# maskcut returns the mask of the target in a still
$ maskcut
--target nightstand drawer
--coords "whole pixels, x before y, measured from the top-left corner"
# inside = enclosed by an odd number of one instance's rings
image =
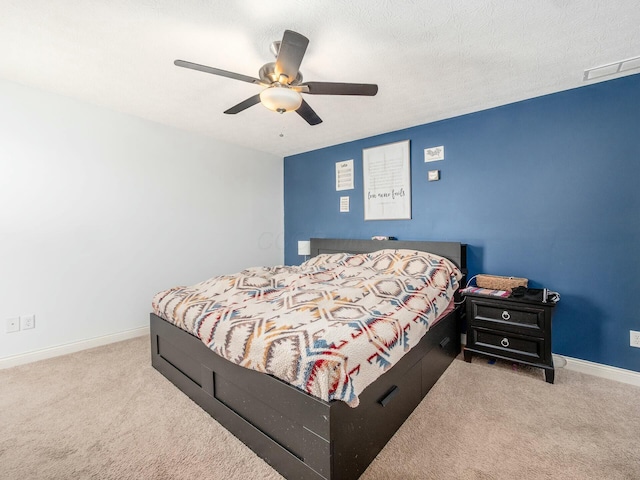
[[[501,356],[507,356],[515,360],[521,360],[529,362],[539,362],[543,360],[545,356],[545,340],[541,338],[523,337],[515,335],[503,334],[502,332],[487,330],[480,328],[471,328],[469,333],[471,338],[467,345],[472,349],[477,349],[489,354],[495,354]]]
[[[520,333],[530,335],[543,336],[545,328],[545,310],[533,307],[529,308],[520,306],[515,307],[508,305],[493,305],[485,303],[473,301],[472,320],[474,325],[483,325],[489,328],[493,328],[508,332]]]

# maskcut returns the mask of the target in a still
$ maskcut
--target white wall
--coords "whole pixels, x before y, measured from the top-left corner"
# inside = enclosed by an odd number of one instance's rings
[[[0,81],[0,359],[146,326],[152,295],[163,288],[200,281],[217,274],[228,273],[253,265],[282,264],[283,204],[283,158],[227,144],[19,85]],[[36,329],[5,334],[5,319],[26,314],[36,314]]]

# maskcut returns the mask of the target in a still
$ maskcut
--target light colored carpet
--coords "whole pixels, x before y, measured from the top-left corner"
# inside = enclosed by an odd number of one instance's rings
[[[78,353],[0,371],[0,479],[282,479],[279,475],[150,366],[149,339],[139,338]],[[540,370],[517,368],[503,362],[490,366],[485,358],[475,357],[471,365],[457,359],[363,475],[361,480],[416,479],[640,479],[640,388],[564,370],[557,370],[555,386],[544,383]]]

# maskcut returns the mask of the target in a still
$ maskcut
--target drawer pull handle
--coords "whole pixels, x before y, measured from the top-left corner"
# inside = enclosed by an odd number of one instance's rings
[[[380,403],[384,408],[399,392],[399,388],[398,386],[394,386],[385,396],[378,401],[378,403]]]
[[[510,319],[511,317],[510,313],[506,310],[502,312],[502,319],[506,321]]]
[[[506,337],[501,340],[501,345],[504,347],[509,347],[509,341]]]
[[[450,339],[449,337],[445,337],[439,344],[440,348],[444,348],[450,341]]]

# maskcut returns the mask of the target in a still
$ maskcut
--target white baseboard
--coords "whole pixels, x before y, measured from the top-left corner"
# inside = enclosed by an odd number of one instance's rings
[[[138,328],[117,333],[52,347],[3,358],[0,358],[0,369],[8,368],[37,361],[55,357],[109,344],[142,336],[148,336],[150,332],[149,326]]]
[[[633,371],[620,368],[573,358],[561,356],[554,354],[554,363],[558,367],[565,362],[557,361],[564,359],[566,362],[565,369],[574,371],[612,380],[637,386],[640,386],[640,372]]]

